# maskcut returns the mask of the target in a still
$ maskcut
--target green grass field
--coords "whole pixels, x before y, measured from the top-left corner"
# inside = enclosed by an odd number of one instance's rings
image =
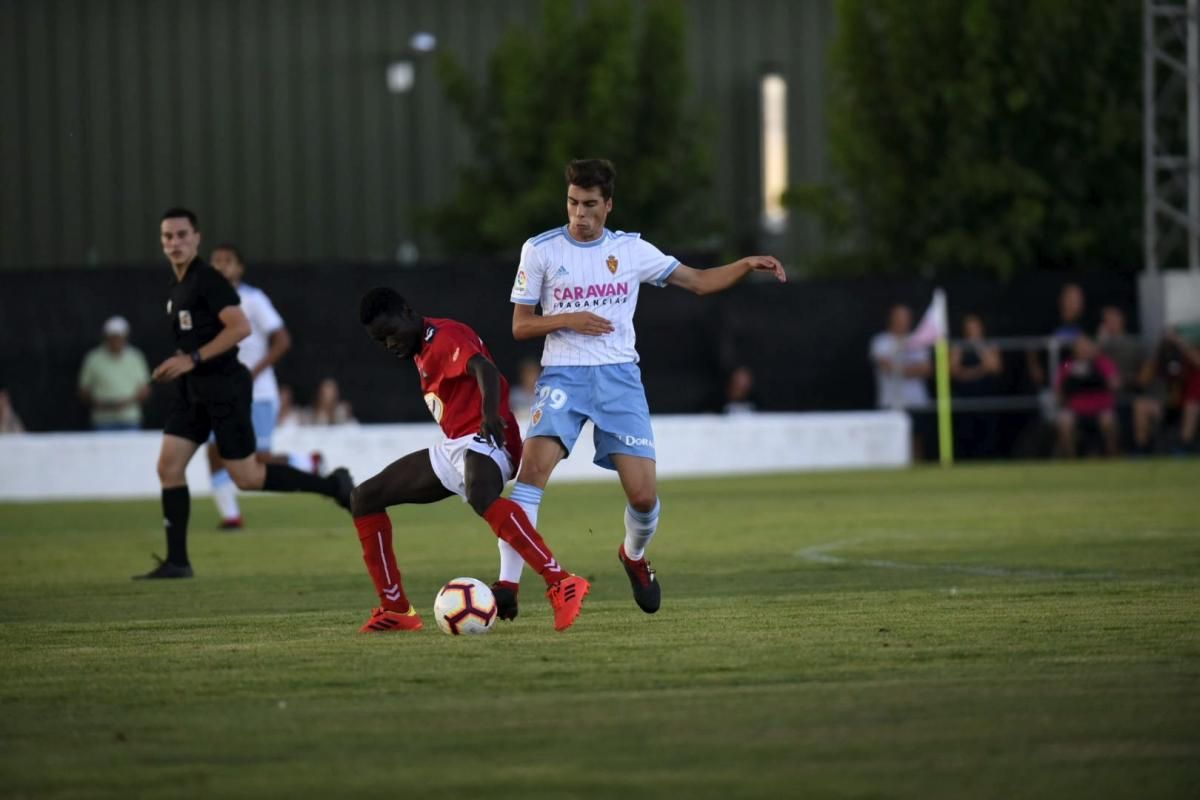
[[[664,482],[664,521],[651,552],[665,590],[662,612],[648,617],[635,608],[615,554],[621,535],[622,498],[616,485],[552,485],[542,512],[542,529],[564,564],[595,582],[583,614],[571,631],[556,634],[536,577],[527,573],[521,618],[477,639],[453,639],[438,632],[428,614],[437,587],[458,574],[493,579],[496,553],[491,532],[458,501],[393,510],[399,561],[428,628],[416,634],[365,636],[356,632],[375,600],[349,519],[319,499],[264,497],[243,500],[250,531],[220,535],[207,497],[194,503],[191,546],[196,580],[129,582],[162,548],[157,502],[2,505],[0,516],[0,797],[348,796],[533,798],[952,797],[1200,797],[1200,463],[1151,462],[1023,465]]]

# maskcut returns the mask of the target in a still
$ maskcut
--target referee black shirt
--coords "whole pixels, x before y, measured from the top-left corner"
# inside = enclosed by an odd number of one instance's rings
[[[198,256],[190,264],[181,280],[171,279],[166,310],[170,319],[177,350],[188,355],[211,341],[223,330],[224,326],[219,317],[220,311],[228,306],[240,304],[240,298],[228,280]],[[193,370],[193,374],[204,375],[222,372],[237,363],[237,346],[200,364]]]

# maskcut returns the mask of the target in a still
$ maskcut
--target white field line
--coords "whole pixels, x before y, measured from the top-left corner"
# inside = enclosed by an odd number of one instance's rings
[[[1098,580],[1115,579],[1119,575],[1114,572],[1069,572],[993,566],[907,562],[868,558],[858,559],[834,555],[830,552],[870,541],[863,538],[824,543],[795,552],[795,556],[806,561],[832,565],[861,566],[884,569],[911,571],[932,571],[990,577],[1008,577],[1036,579],[1071,579]]]

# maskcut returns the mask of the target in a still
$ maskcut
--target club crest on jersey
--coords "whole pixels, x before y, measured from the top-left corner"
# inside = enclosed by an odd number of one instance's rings
[[[429,342],[433,339],[436,332],[436,328],[432,326],[428,326],[425,331],[423,338],[425,342]]]
[[[616,274],[618,267],[618,259],[613,255],[609,255],[606,261],[607,266],[611,274]]]
[[[188,310],[180,310],[178,317],[180,330],[185,331],[192,330],[193,326],[192,316]]]

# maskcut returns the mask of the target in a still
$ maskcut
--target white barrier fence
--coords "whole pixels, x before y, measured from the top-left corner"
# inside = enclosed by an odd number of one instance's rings
[[[900,467],[909,464],[909,419],[900,412],[850,412],[842,413],[657,416],[653,420],[660,478],[813,470]],[[159,493],[155,466],[161,438],[158,432],[28,434],[0,437],[0,500],[82,499],[156,497]],[[276,451],[323,452],[326,465],[346,465],[358,481],[369,477],[397,458],[440,441],[440,431],[433,423],[297,428],[276,433]],[[555,470],[555,481],[615,480],[615,474],[591,464],[594,453],[590,423],[585,429],[573,454]],[[188,482],[194,494],[209,493],[207,460],[200,454],[188,465]]]

